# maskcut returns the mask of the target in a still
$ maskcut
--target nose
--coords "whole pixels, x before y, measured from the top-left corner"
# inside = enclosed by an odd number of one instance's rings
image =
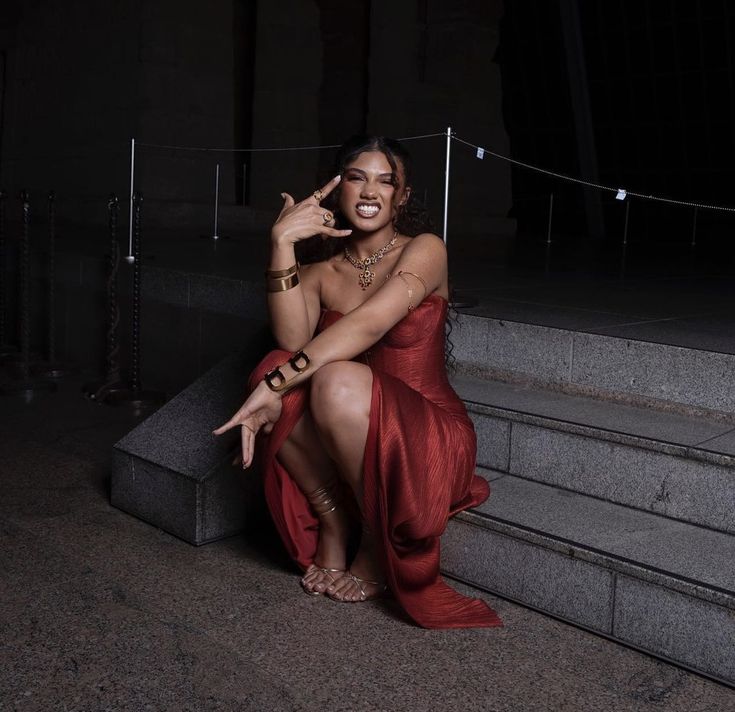
[[[377,195],[377,191],[375,185],[370,181],[366,181],[362,184],[361,197],[366,198],[370,198],[374,199]]]

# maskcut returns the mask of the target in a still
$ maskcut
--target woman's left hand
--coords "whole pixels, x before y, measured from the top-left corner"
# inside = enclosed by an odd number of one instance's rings
[[[241,426],[242,460],[244,470],[252,464],[254,449],[255,437],[261,427],[266,434],[270,432],[280,416],[282,408],[282,400],[280,395],[269,388],[265,382],[261,381],[238,411],[224,424],[213,431],[213,435],[220,435],[237,426]]]

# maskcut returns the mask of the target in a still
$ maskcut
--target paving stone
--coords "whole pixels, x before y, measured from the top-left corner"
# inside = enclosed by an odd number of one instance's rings
[[[442,539],[442,567],[444,571],[466,582],[554,614],[601,632],[610,632],[613,606],[613,576],[610,572],[582,561],[468,524],[457,518]]]
[[[575,334],[574,339],[574,358],[571,375],[573,383],[624,393],[628,393],[731,413],[735,413],[735,380],[731,377],[735,369],[735,356],[680,347],[587,334]]]
[[[560,487],[727,532],[735,532],[735,472],[729,468],[643,449],[524,424],[515,423],[512,431],[510,473]]]
[[[509,464],[510,423],[501,419],[482,416],[470,411],[469,414],[474,424],[477,438],[477,465],[495,470],[507,471]]]
[[[530,373],[536,377],[554,381],[568,381],[571,365],[573,332],[522,323],[462,315],[459,320],[458,338],[451,337],[455,343],[455,356],[459,362],[470,367],[491,368],[503,371]]]
[[[649,650],[657,650],[660,654],[727,681],[735,685],[735,617],[732,610],[710,604],[686,595],[626,577],[619,577],[616,584],[614,635],[622,640]]]

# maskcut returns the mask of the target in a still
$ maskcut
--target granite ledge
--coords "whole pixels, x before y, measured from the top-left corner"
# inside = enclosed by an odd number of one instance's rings
[[[525,412],[512,410],[463,399],[469,413],[537,426],[543,428],[567,433],[660,453],[672,456],[701,461],[706,463],[735,469],[735,457],[692,446],[685,446],[594,426],[585,425]]]
[[[588,547],[583,544],[562,539],[547,533],[484,514],[475,510],[471,510],[456,514],[455,518],[465,524],[512,537],[554,552],[587,562],[620,574],[628,575],[632,578],[663,587],[735,611],[735,595],[662,572],[628,560]]]

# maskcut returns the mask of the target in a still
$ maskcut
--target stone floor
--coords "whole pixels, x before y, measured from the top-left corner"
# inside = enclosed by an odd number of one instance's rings
[[[434,632],[413,627],[391,604],[344,605],[304,595],[270,528],[196,549],[109,506],[109,447],[138,421],[132,414],[84,401],[76,381],[28,403],[12,397],[0,398],[0,447],[2,451],[0,517],[0,710],[174,710],[445,710],[450,709],[530,712],[537,710],[649,710],[722,712],[735,709],[735,692],[723,686],[503,600],[486,597],[506,621],[503,629]]]

